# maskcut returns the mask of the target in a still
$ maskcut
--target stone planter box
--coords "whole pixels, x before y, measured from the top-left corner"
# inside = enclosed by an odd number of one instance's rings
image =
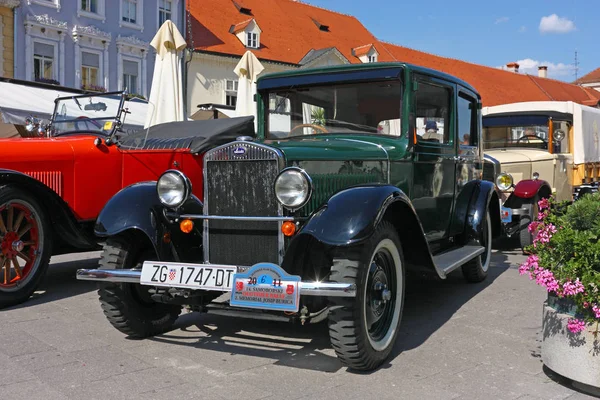
[[[587,329],[577,334],[571,333],[567,328],[567,321],[574,317],[576,308],[569,300],[549,296],[548,301],[544,303],[543,312],[543,324],[542,359],[544,364],[555,372],[574,381],[600,389],[600,334],[596,338],[593,333],[596,329],[595,323],[588,325]]]

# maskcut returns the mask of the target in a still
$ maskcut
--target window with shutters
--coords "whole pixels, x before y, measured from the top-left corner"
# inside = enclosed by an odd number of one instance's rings
[[[51,44],[39,42],[34,42],[33,61],[34,68],[33,69],[33,79],[38,81],[41,80],[51,80],[55,79],[55,46]]]
[[[119,25],[122,27],[126,27],[134,29],[143,30],[143,0],[121,0],[120,5],[121,6],[120,13],[120,21]]]
[[[229,106],[236,106],[237,101],[238,81],[236,80],[226,80],[225,93],[225,104]]]
[[[123,60],[123,85],[122,90],[127,89],[128,93],[137,94],[139,86],[139,62],[130,60]]]
[[[159,0],[159,28],[165,21],[169,20],[172,20],[172,1],[168,0]]]
[[[82,86],[90,88],[94,86],[100,86],[100,54],[82,51],[81,74],[81,82]]]

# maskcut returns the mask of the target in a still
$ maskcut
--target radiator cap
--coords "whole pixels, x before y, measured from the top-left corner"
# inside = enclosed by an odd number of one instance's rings
[[[238,141],[253,141],[253,138],[250,136],[240,136],[235,139]]]

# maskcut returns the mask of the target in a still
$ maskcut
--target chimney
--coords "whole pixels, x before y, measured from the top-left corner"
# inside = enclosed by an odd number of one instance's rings
[[[519,71],[519,64],[515,62],[511,62],[511,63],[506,64],[507,70],[511,72],[518,73]]]
[[[547,78],[547,71],[548,67],[546,66],[539,66],[538,69],[538,76],[542,78]]]

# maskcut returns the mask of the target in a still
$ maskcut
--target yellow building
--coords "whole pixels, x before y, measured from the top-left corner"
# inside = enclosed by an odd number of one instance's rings
[[[0,0],[0,77],[14,77],[14,20],[13,9],[19,5],[20,1],[18,0]]]

